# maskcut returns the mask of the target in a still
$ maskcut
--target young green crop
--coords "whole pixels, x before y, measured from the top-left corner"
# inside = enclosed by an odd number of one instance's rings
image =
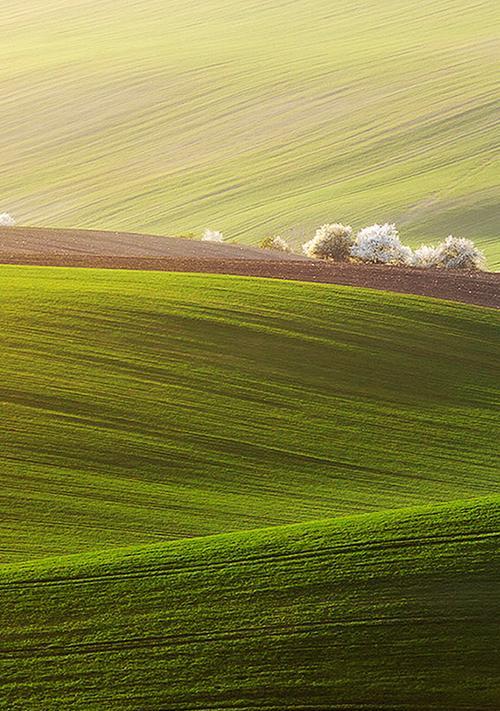
[[[497,709],[500,703],[496,665],[499,569],[498,548],[499,514],[498,499],[485,499],[448,505],[373,514],[198,539],[124,551],[65,557],[0,568],[0,624],[3,645],[0,661],[0,709],[7,711],[124,711],[178,709],[265,709],[274,711],[316,709]]]
[[[427,299],[342,287],[234,277],[30,267],[0,268],[0,395],[3,415],[0,421],[0,549],[5,561],[224,532],[487,494],[498,491],[495,397],[498,314],[493,310]]]

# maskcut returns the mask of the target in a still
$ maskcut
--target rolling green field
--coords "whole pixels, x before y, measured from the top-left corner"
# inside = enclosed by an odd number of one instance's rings
[[[496,310],[427,298],[330,285],[215,275],[0,265],[0,711],[494,711],[500,707],[497,673],[500,504],[498,397],[499,314]],[[500,268],[494,153],[495,39],[497,9],[487,0],[397,0],[330,2],[323,0],[12,0],[2,10],[0,207],[25,225],[176,234],[220,228],[229,240],[256,245],[267,234],[279,233],[298,246],[323,222],[343,221],[357,229],[369,223],[395,221],[408,244],[439,241],[451,233],[472,238],[484,249],[491,269]]]
[[[9,711],[211,709],[291,709],[422,710],[496,709],[500,703],[496,678],[498,645],[494,622],[499,616],[498,500],[483,500],[437,507],[375,514],[186,541],[112,553],[54,559],[0,569],[2,647],[0,661],[0,708]]]
[[[235,277],[6,266],[0,268],[0,394],[3,416],[0,422],[1,556],[7,561],[201,535],[492,494],[498,490],[496,396],[498,313],[493,310],[416,297],[330,286]]]
[[[495,4],[484,0],[381,0],[377,2],[313,0],[120,0],[11,0],[2,10],[1,75],[2,83],[0,205],[25,224],[131,230],[170,234],[211,227],[224,230],[230,238],[252,243],[277,230],[297,243],[324,221],[347,221],[357,228],[372,222],[396,221],[410,243],[439,240],[451,233],[476,239],[486,251],[491,269],[500,265],[494,165]]]
[[[498,312],[488,308],[346,287],[226,276],[64,268],[1,266],[0,307],[0,710],[14,711],[180,711],[348,709],[352,711],[495,710],[500,702],[496,672],[499,567],[498,425],[496,420]]]

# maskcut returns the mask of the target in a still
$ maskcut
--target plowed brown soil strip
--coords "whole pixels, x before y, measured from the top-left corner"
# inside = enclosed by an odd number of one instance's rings
[[[315,261],[291,255],[228,244],[216,245],[188,240],[129,234],[82,231],[7,228],[0,230],[0,263],[34,265],[208,273],[226,274],[346,285],[427,296],[496,308],[500,308],[500,273],[478,272],[455,272],[439,270],[425,270],[374,265],[335,264]]]
[[[68,256],[139,258],[183,258],[244,259],[273,260],[277,257],[282,260],[291,259],[295,261],[306,258],[238,244],[209,242],[176,237],[167,237],[155,235],[89,230],[58,229],[31,227],[0,228],[0,261],[5,257],[23,255],[32,256],[63,255]]]

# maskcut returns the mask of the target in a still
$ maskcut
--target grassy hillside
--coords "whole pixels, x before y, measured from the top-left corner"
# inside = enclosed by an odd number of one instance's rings
[[[2,561],[7,561],[224,532],[483,495],[498,491],[497,447],[498,431],[495,410],[498,313],[492,310],[408,296],[321,285],[233,277],[28,267],[0,268],[0,394],[3,415],[0,421],[0,545]]]
[[[202,3],[181,0],[45,0],[11,0],[2,10],[1,74],[2,78],[0,209],[12,211],[23,223],[73,227],[102,227],[174,233],[212,225],[243,241],[255,242],[274,229],[298,239],[318,222],[344,220],[357,227],[375,221],[396,220],[412,240],[440,239],[452,232],[478,239],[486,249],[492,266],[500,264],[494,189],[494,62],[495,4],[485,0],[382,0],[378,2],[311,0],[206,0]]]
[[[181,709],[351,709],[356,710],[463,709],[497,709],[500,703],[496,682],[498,641],[494,624],[499,615],[498,502],[485,500],[434,508],[377,514],[165,544],[145,549],[62,558],[0,569],[2,656],[0,663],[0,709],[11,711],[102,711]]]

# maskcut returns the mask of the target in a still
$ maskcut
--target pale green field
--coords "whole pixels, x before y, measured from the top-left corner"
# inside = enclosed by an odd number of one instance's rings
[[[223,230],[233,239],[255,243],[266,233],[278,230],[298,242],[318,222],[347,220],[356,227],[375,221],[395,220],[411,242],[444,238],[449,233],[473,237],[485,247],[492,267],[499,264],[500,250],[495,239],[494,163],[494,3],[480,0],[383,0],[376,2],[313,0],[141,0],[12,0],[2,8],[2,40],[0,48],[2,162],[0,169],[0,210],[9,210],[24,224],[137,230],[171,234],[210,226]]]

